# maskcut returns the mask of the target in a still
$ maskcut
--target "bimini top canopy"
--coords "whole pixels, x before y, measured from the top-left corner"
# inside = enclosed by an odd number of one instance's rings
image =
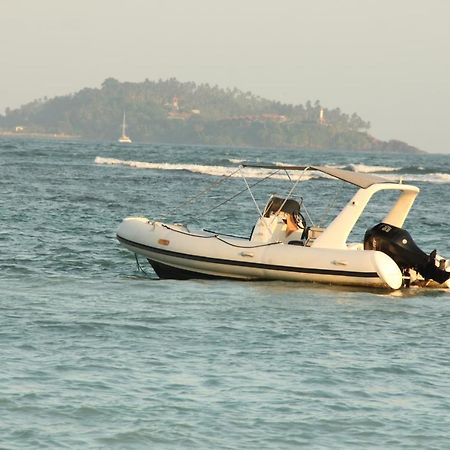
[[[277,165],[242,164],[242,167],[259,168],[278,170],[316,170],[349,183],[365,189],[375,184],[384,183],[391,183],[391,181],[377,175],[362,173],[326,166],[311,166]]]

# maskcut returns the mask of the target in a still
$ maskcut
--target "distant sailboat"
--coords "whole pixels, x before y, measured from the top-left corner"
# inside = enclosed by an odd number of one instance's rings
[[[125,134],[126,126],[125,113],[123,114],[122,133],[119,139],[118,140],[119,143],[132,143],[132,140]]]

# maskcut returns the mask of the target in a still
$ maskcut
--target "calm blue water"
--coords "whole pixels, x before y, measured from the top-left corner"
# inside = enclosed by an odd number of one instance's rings
[[[114,234],[123,216],[142,214],[151,218],[190,223],[243,235],[248,234],[257,216],[248,193],[205,216],[208,208],[245,187],[241,178],[231,179],[188,205],[184,200],[207,188],[239,160],[301,164],[333,164],[381,174],[418,185],[422,191],[405,226],[421,248],[450,256],[449,228],[450,180],[450,156],[441,155],[381,155],[171,146],[132,145],[124,147],[107,143],[26,141],[2,139],[0,149],[0,449],[261,449],[334,448],[448,449],[450,442],[450,293],[445,291],[410,290],[397,293],[279,282],[181,281],[158,280],[147,265],[147,275],[137,270],[134,256],[119,247]],[[326,222],[329,213],[346,202],[354,190],[326,179],[313,179],[298,188],[313,219]],[[357,240],[385,206],[382,201],[370,209],[354,234]],[[287,187],[276,180],[254,194],[263,203],[270,192],[286,193]],[[248,182],[257,182],[263,176],[255,171]]]

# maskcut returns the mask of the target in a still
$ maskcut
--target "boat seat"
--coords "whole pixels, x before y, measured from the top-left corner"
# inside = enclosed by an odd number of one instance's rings
[[[291,198],[286,198],[288,199],[272,196],[269,200],[264,210],[263,216],[268,218],[275,214],[284,213],[286,219],[286,223],[288,231],[288,235],[297,230],[306,228],[306,222],[303,216],[300,211],[300,205],[298,201]]]
[[[293,215],[300,214],[300,204],[296,200],[292,199],[285,199],[273,196],[269,200],[265,208],[264,213],[264,217],[270,217],[270,215],[279,212],[284,212]]]
[[[290,198],[282,198],[271,196],[264,209],[262,215],[258,220],[251,235],[250,240],[257,242],[282,242],[287,244],[290,241],[299,241],[304,240],[304,234],[306,226],[306,222],[300,211],[300,205],[298,201]]]

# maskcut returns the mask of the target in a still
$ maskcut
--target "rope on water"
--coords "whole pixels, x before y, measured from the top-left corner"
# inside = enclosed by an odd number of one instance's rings
[[[144,270],[140,264],[139,259],[138,261],[138,257],[136,253],[134,253],[137,266],[138,271],[140,271],[146,275],[148,275],[148,273]]]

